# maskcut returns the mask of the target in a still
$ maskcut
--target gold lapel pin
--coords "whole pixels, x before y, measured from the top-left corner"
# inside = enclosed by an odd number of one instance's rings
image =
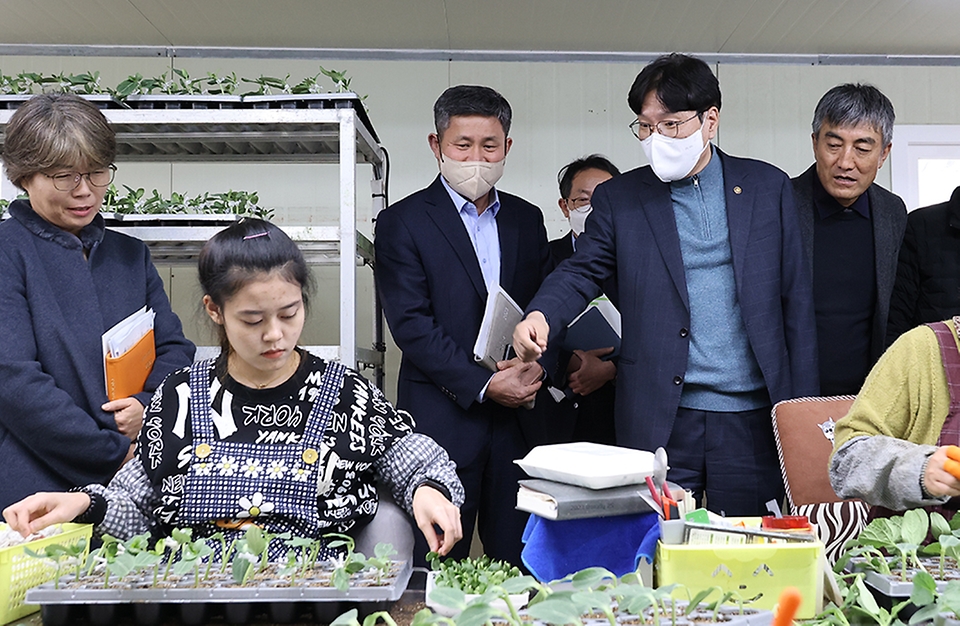
[[[739,186],[734,186],[733,188],[733,192],[738,195],[740,195],[742,192],[742,188]]]

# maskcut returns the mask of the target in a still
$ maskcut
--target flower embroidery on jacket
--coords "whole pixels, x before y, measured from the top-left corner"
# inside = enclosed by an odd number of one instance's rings
[[[268,477],[274,479],[282,479],[283,477],[289,470],[284,460],[279,460],[271,461],[268,467]]]
[[[250,498],[243,496],[239,498],[238,503],[241,509],[236,515],[239,518],[244,518],[257,517],[263,514],[267,514],[273,511],[275,507],[274,503],[265,501],[262,493],[256,492]]]
[[[298,463],[292,468],[291,476],[294,481],[301,482],[306,482],[310,474],[310,466],[304,466]]]
[[[194,463],[193,467],[196,474],[205,476],[210,475],[211,471],[213,468],[213,464],[205,461],[198,463]]]
[[[236,458],[232,456],[225,456],[215,465],[221,476],[233,476],[236,472],[238,467]]]
[[[263,470],[262,462],[258,459],[246,458],[241,467],[244,477],[257,478]]]

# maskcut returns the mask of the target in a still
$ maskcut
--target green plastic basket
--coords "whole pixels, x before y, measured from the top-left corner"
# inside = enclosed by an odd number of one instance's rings
[[[823,570],[821,566],[823,544],[819,542],[804,543],[751,544],[743,545],[659,545],[657,559],[658,586],[680,583],[693,594],[717,585],[725,591],[735,592],[745,600],[756,598],[749,607],[773,610],[784,587],[793,586],[800,590],[803,599],[797,613],[798,619],[811,618],[822,609],[822,590]],[[685,590],[677,589],[673,597],[686,598]]]
[[[40,606],[25,604],[26,591],[56,577],[56,566],[49,561],[32,557],[25,553],[24,549],[28,548],[35,552],[40,552],[47,546],[57,544],[67,546],[75,544],[78,539],[85,539],[88,552],[92,529],[90,524],[62,524],[62,533],[0,550],[0,624],[6,624],[38,610]],[[6,530],[8,525],[0,523],[0,530]]]

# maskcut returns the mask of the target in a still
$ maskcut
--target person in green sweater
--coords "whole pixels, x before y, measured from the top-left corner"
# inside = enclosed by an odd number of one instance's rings
[[[960,479],[948,470],[957,468],[956,460],[948,456],[953,446],[960,445],[960,352],[958,348],[958,324],[960,317],[951,320],[916,327],[903,335],[887,350],[870,372],[848,414],[836,423],[829,472],[833,488],[841,498],[860,498],[871,505],[896,510],[944,505],[950,498],[960,496]]]

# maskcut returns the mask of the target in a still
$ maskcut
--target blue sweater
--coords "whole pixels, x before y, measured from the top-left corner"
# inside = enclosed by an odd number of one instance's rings
[[[714,411],[743,411],[759,408],[770,404],[763,377],[749,343],[736,289],[724,193],[723,170],[718,156],[714,153],[705,168],[696,175],[671,183],[671,197],[679,236],[690,308],[690,337],[688,361],[680,403],[680,407]]]
[[[77,237],[39,218],[27,201],[17,200],[9,208],[12,218],[0,223],[0,337],[4,338],[0,355],[0,456],[4,474],[0,486],[0,509],[34,492],[63,490],[78,485],[107,482],[118,469],[129,448],[130,440],[118,431],[112,414],[100,409],[106,398],[101,341],[103,332],[145,305],[156,311],[155,334],[157,358],[144,392],[135,396],[145,406],[167,374],[192,362],[195,347],[183,336],[180,321],[172,311],[146,246],[138,240],[107,230],[99,214]]]

